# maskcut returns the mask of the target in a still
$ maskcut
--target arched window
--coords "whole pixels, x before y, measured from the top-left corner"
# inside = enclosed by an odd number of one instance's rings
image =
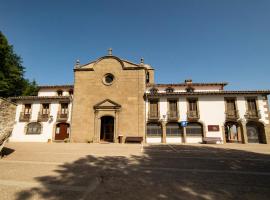
[[[29,135],[36,134],[41,134],[41,127],[42,127],[40,123],[36,122],[31,122],[33,123],[29,123],[27,126],[26,131],[27,136],[29,133]]]
[[[150,137],[154,137],[152,136],[156,137],[159,136],[157,137],[161,137],[162,133],[162,129],[160,124],[158,123],[148,123],[147,126],[147,136]]]
[[[186,92],[190,93],[194,92],[194,88],[190,87],[187,87],[186,90]]]
[[[174,88],[170,87],[169,87],[165,89],[166,93],[170,93],[174,92]]]
[[[63,96],[63,91],[62,90],[58,90],[57,93],[58,96]]]
[[[186,129],[186,132],[187,136],[203,136],[203,129],[201,124],[196,122],[188,122]]]
[[[69,91],[69,95],[72,96],[73,94],[73,89],[70,89]]]
[[[178,123],[167,123],[166,128],[166,135],[170,137],[170,136],[174,136],[181,137],[183,133],[182,127],[180,127]]]
[[[146,83],[149,83],[150,81],[150,76],[148,71],[146,74]]]
[[[156,88],[151,88],[150,91],[151,94],[155,94],[158,93],[158,89]]]
[[[248,143],[265,143],[265,131],[263,123],[250,121],[246,124],[247,132]]]

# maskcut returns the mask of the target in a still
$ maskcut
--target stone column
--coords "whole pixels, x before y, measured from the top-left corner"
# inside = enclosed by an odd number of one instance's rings
[[[186,126],[184,126],[183,129],[183,143],[186,143],[187,142],[186,137]]]
[[[164,121],[162,121],[162,143],[166,143],[166,122]]]
[[[247,133],[246,122],[242,122],[242,127],[243,131],[242,135],[243,133],[243,143],[246,144],[248,143]]]
[[[226,138],[225,131],[225,127],[223,126],[221,126],[222,130],[223,144],[226,144]]]

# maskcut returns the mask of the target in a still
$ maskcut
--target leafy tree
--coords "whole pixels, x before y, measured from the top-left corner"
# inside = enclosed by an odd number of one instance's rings
[[[35,81],[30,82],[30,81],[24,78],[24,68],[22,64],[22,60],[13,50],[13,46],[9,44],[6,38],[2,32],[0,30],[0,96],[3,97],[15,96],[26,95],[36,95],[37,91],[37,85]]]

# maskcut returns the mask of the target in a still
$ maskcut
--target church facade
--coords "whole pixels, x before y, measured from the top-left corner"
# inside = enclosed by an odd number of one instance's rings
[[[17,109],[14,128],[9,141],[37,142],[60,141],[99,143],[104,142],[111,142],[140,141],[148,143],[200,143],[205,142],[232,143],[268,143],[270,139],[270,121],[268,100],[269,90],[243,91],[230,91],[223,89],[228,83],[196,83],[191,80],[186,80],[182,83],[172,84],[156,84],[154,80],[154,69],[149,65],[145,64],[143,60],[138,64],[113,56],[110,51],[109,54],[94,61],[83,65],[77,62],[74,68],[74,85],[64,85],[40,86],[38,96],[14,97],[10,99],[17,104]]]

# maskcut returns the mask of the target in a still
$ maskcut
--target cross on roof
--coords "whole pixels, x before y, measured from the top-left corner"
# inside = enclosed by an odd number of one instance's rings
[[[112,48],[109,48],[108,51],[108,55],[111,56],[112,54]]]

